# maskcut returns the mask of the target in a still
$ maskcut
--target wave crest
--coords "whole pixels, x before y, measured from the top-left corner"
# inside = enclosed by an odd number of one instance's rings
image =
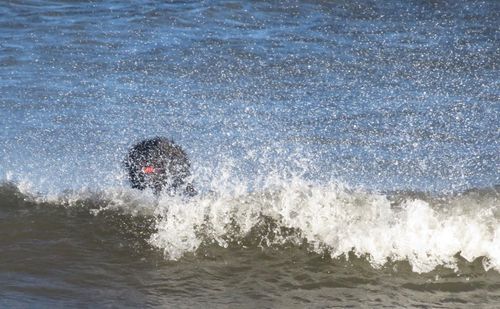
[[[161,250],[167,259],[176,260],[190,253],[203,255],[203,248],[214,245],[229,249],[247,247],[275,248],[279,250],[288,246],[299,246],[313,252],[336,259],[354,256],[366,258],[374,268],[379,268],[390,262],[407,261],[416,273],[429,272],[441,265],[457,270],[461,259],[472,262],[480,257],[485,270],[493,269],[500,272],[500,213],[498,187],[487,190],[477,190],[455,195],[437,196],[408,192],[386,194],[347,188],[334,182],[324,185],[313,184],[300,178],[294,178],[269,189],[250,193],[242,189],[205,194],[189,199],[180,197],[162,196],[157,200],[152,193],[119,188],[96,191],[82,190],[50,195],[30,194],[26,186],[0,185],[0,206],[15,207],[24,203],[46,204],[71,209],[81,209],[97,216],[101,214],[117,213],[138,219],[148,217],[148,231],[131,231],[146,242]],[[126,224],[118,220],[114,229],[135,228],[135,224]]]
[[[408,261],[416,273],[428,272],[440,265],[456,268],[459,256],[470,262],[482,256],[484,270],[493,269],[500,270],[500,233],[498,200],[496,191],[488,199],[481,194],[476,198],[471,194],[442,198],[427,197],[422,199],[407,196],[389,195],[347,189],[337,184],[322,186],[312,185],[302,180],[294,180],[277,190],[238,196],[219,196],[203,197],[190,201],[161,200],[156,211],[158,216],[157,231],[151,236],[150,243],[163,250],[168,259],[177,259],[188,252],[194,252],[204,244],[214,243],[225,248],[232,243],[243,245],[248,241],[256,243],[260,246],[276,246],[289,244],[304,245],[311,251],[329,255],[333,258],[348,257],[350,253],[366,257],[374,267],[380,267],[390,261]]]

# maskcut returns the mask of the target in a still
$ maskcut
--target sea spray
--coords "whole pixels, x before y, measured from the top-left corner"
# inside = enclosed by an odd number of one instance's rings
[[[156,233],[150,239],[151,244],[163,250],[168,259],[180,259],[184,253],[193,253],[204,243],[214,243],[222,247],[228,247],[228,239],[242,241],[254,228],[259,228],[265,218],[272,218],[276,226],[273,233],[278,234],[280,229],[294,230],[295,243],[305,242],[309,250],[322,254],[326,252],[333,258],[348,257],[351,252],[358,256],[365,256],[374,267],[381,267],[390,261],[408,261],[415,273],[430,272],[439,265],[456,269],[458,256],[470,262],[483,256],[485,269],[500,269],[499,218],[493,214],[498,212],[495,196],[479,205],[474,203],[460,206],[463,198],[454,198],[439,207],[431,204],[432,199],[424,200],[408,198],[396,204],[387,194],[365,192],[361,190],[348,189],[338,184],[316,185],[296,178],[293,182],[283,183],[281,189],[276,191],[230,196],[209,196],[187,201],[167,199],[160,201],[157,212],[159,216]],[[290,242],[291,237],[282,238],[283,244],[276,238],[271,242],[261,241],[258,243],[278,246]],[[459,211],[458,207],[468,207],[467,211]]]
[[[338,183],[316,184],[298,177],[279,182],[277,175],[271,175],[268,180],[262,181],[270,186],[259,191],[249,192],[245,182],[222,186],[220,192],[212,191],[192,197],[162,195],[158,199],[149,191],[141,192],[120,187],[99,191],[87,189],[46,194],[31,191],[29,181],[24,181],[18,184],[2,184],[2,193],[7,201],[15,196],[25,201],[50,207],[87,207],[89,212],[96,216],[104,211],[155,218],[153,232],[149,237],[149,243],[163,252],[166,259],[177,260],[188,254],[197,254],[201,246],[216,245],[230,250],[236,246],[257,245],[264,248],[279,248],[290,245],[304,246],[310,251],[336,259],[348,259],[351,254],[366,258],[374,268],[381,268],[389,262],[407,261],[415,273],[429,272],[441,265],[456,270],[460,258],[472,263],[480,257],[484,270],[500,270],[500,209],[497,189],[485,190],[473,190],[460,194],[442,196],[408,193],[379,193],[349,188]]]

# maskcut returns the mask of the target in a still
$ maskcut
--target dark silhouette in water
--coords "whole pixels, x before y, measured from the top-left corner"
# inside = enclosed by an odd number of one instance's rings
[[[124,161],[124,165],[128,173],[128,177],[132,187],[142,190],[149,188],[153,189],[155,194],[159,194],[164,190],[170,194],[176,194],[181,193],[191,196],[196,194],[192,184],[188,183],[187,179],[190,175],[190,163],[188,157],[182,148],[169,139],[161,137],[144,140],[134,145],[129,151]]]

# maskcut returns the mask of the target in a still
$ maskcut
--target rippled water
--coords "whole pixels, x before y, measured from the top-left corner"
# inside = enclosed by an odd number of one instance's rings
[[[0,272],[0,306],[80,306],[229,307],[344,307],[348,306],[495,307],[500,303],[499,103],[500,89],[498,82],[500,5],[497,1],[438,1],[178,2],[144,1],[133,4],[117,1],[11,1],[0,4]],[[140,139],[159,135],[172,138],[188,152],[193,168],[193,181],[200,194],[193,198],[159,196],[129,189],[121,163],[128,148]]]

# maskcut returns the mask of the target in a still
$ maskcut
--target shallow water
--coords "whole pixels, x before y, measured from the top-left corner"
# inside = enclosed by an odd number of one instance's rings
[[[147,1],[135,4],[107,1],[96,3],[73,1],[13,1],[0,5],[0,293],[0,306],[199,307],[440,307],[445,308],[496,307],[500,303],[499,94],[498,80],[500,6],[497,1],[415,1],[374,3],[369,1],[245,2],[173,2]],[[128,148],[140,139],[157,135],[171,137],[188,152],[199,196],[189,199],[130,190],[121,163]]]
[[[316,203],[314,193],[302,188],[309,199],[291,198],[290,192],[232,197],[207,197],[185,202],[162,198],[154,207],[146,199],[139,202],[133,192],[107,194],[91,192],[81,193],[76,201],[72,196],[58,197],[58,201],[43,202],[28,198],[12,186],[3,186],[0,217],[2,221],[0,281],[2,288],[1,306],[10,307],[22,304],[33,306],[101,306],[246,307],[371,307],[375,306],[466,307],[473,305],[493,307],[500,301],[498,263],[498,219],[498,191],[473,192],[443,200],[423,197],[404,207],[400,201],[408,196],[379,197],[363,194],[337,192],[339,199],[332,200],[333,187],[325,191],[330,198]]]

